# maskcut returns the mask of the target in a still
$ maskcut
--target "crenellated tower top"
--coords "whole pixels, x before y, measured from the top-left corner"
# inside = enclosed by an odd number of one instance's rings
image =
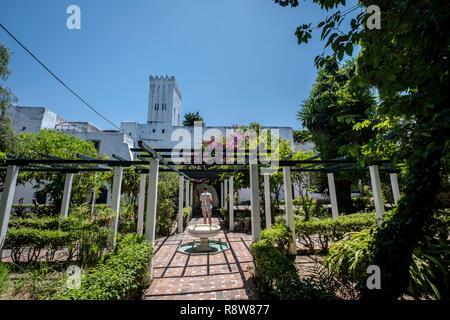
[[[167,74],[165,76],[151,75],[149,77],[149,91],[148,114],[148,122],[156,123],[160,123],[162,122],[167,123],[173,126],[179,126],[180,124],[181,105],[182,95],[174,76],[169,77]]]

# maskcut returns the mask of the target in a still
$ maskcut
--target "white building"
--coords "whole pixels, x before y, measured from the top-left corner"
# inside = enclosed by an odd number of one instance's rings
[[[44,107],[34,107],[12,106],[7,109],[16,133],[37,133],[42,129],[54,129],[87,140],[93,141],[98,151],[111,157],[113,153],[129,160],[134,158],[130,148],[137,147],[140,139],[155,148],[172,148],[179,142],[170,140],[173,131],[180,128],[188,130],[193,138],[193,127],[184,127],[180,125],[182,94],[174,77],[159,77],[150,75],[149,82],[148,117],[146,123],[127,121],[121,122],[120,130],[102,130],[88,122],[75,122],[66,120]],[[15,203],[19,198],[24,197],[24,203],[29,203],[35,195],[30,189],[31,185],[17,187],[15,194]],[[264,127],[268,129],[278,129],[280,137],[291,141],[294,147],[292,127]],[[209,129],[219,131],[225,136],[226,130],[233,126],[204,126],[203,133]]]
[[[192,137],[191,146],[193,146],[193,142],[194,136],[193,131],[194,127],[184,127],[180,125],[182,95],[180,90],[174,77],[166,77],[150,76],[149,81],[148,117],[146,123],[130,122],[121,122],[121,128],[124,132],[132,137],[136,147],[139,140],[145,141],[154,148],[173,148],[178,142],[178,140],[172,141],[171,138],[173,131],[181,128],[189,131]],[[293,141],[292,127],[264,127],[267,129],[278,129],[281,138]],[[222,136],[226,136],[226,129],[233,129],[233,126],[204,126],[202,131],[212,130],[217,130],[221,132]],[[211,137],[203,137],[208,140]]]

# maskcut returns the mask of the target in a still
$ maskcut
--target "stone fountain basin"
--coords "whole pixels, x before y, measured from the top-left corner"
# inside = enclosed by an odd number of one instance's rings
[[[217,236],[220,232],[220,226],[216,225],[202,224],[196,224],[188,227],[188,232],[191,236],[203,239],[205,239]]]

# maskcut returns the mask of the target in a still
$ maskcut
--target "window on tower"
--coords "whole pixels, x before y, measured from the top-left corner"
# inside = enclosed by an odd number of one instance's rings
[[[162,129],[162,133],[164,134],[165,133],[165,129]]]

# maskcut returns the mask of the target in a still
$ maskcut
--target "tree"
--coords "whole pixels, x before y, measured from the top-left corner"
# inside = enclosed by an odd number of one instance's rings
[[[373,244],[374,252],[370,263],[380,266],[382,290],[365,290],[361,296],[365,299],[380,298],[392,300],[398,298],[408,285],[408,271],[411,264],[413,251],[426,237],[432,224],[434,214],[440,206],[437,195],[442,191],[443,180],[448,178],[449,172],[448,168],[450,127],[449,91],[450,83],[448,51],[450,38],[450,28],[448,24],[450,8],[447,0],[426,1],[400,0],[372,0],[359,2],[361,6],[376,5],[381,9],[382,24],[380,29],[370,29],[366,23],[373,18],[369,13],[361,12],[346,25],[350,28],[346,33],[339,30],[339,26],[344,26],[345,15],[339,10],[318,24],[317,28],[322,30],[321,37],[332,50],[331,55],[341,62],[345,54],[352,55],[355,44],[362,46],[357,58],[357,71],[353,83],[377,88],[380,102],[378,114],[383,114],[387,119],[375,125],[380,129],[375,138],[355,150],[362,164],[367,164],[378,157],[386,142],[396,144],[398,151],[394,156],[394,161],[401,161],[406,164],[407,176],[404,192],[391,218],[384,222],[376,234]],[[312,24],[305,24],[297,28],[296,34],[299,43],[307,43],[312,33]],[[327,11],[346,2],[341,0],[312,0]],[[299,6],[298,0],[273,0],[283,6]],[[327,62],[327,56],[323,54],[314,59],[319,68]],[[356,127],[371,125],[367,122],[359,122]]]
[[[293,130],[293,139],[295,143],[301,143],[305,142],[312,141],[312,135],[310,131],[306,130]]]
[[[11,121],[7,115],[6,108],[12,103],[16,101],[16,98],[9,88],[3,87],[0,82],[0,154],[4,154],[0,158],[4,158],[6,153],[15,153],[17,150],[17,139],[11,124]],[[0,44],[0,78],[2,81],[6,81],[10,73],[8,66],[10,59],[10,52],[6,46]]]
[[[93,157],[97,157],[97,152],[92,142],[85,140],[59,132],[46,129],[40,131],[37,135],[32,133],[28,134],[21,133],[18,137],[19,141],[19,155],[23,157],[38,159],[45,159],[41,154],[46,154],[66,159],[76,159],[78,153]],[[38,191],[42,190],[46,193],[50,194],[52,203],[56,208],[60,208],[64,187],[65,175],[57,172],[37,171],[20,172],[18,179],[20,183],[35,180],[34,189]],[[72,187],[71,200],[71,204],[83,204],[87,199],[87,195],[95,188],[99,193],[99,188],[104,184],[108,177],[112,175],[111,172],[81,172],[74,174]]]
[[[346,153],[346,147],[365,144],[375,135],[371,125],[358,131],[353,130],[354,123],[363,121],[375,112],[375,100],[373,94],[366,88],[352,85],[351,80],[355,74],[355,65],[353,60],[348,62],[341,69],[335,59],[329,59],[324,67],[319,69],[317,78],[309,97],[304,102],[301,109],[297,115],[303,126],[309,129],[312,140],[322,159],[332,159]],[[351,185],[356,179],[356,174],[340,173],[335,175],[336,192],[340,211],[351,214],[354,210],[351,198]]]
[[[183,126],[194,126],[194,125],[196,121],[201,121],[202,123],[202,125],[204,125],[204,121],[202,117],[200,116],[198,111],[194,113],[188,113],[184,114],[184,118],[183,123],[182,121]]]

